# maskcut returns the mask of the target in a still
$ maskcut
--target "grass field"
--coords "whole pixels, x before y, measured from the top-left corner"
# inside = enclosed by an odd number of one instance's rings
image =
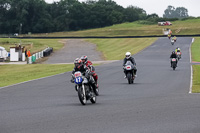
[[[200,65],[193,65],[193,82],[192,93],[200,93]]]
[[[164,28],[170,28],[173,32],[173,34],[180,35],[185,35],[200,34],[200,18],[195,18],[193,19],[173,21],[172,22],[173,26],[159,26],[156,24],[151,25],[143,24],[142,25],[140,21],[138,21],[130,23],[117,24],[115,25],[102,28],[99,28],[87,30],[78,31],[72,32],[74,31],[68,32],[59,32],[44,34],[34,34],[30,36],[50,36],[48,37],[57,36],[61,37],[66,36],[74,36],[72,37],[78,36],[82,37],[87,36],[105,36],[109,37],[116,36],[135,36],[154,35],[163,35],[163,32],[162,32]]]
[[[124,39],[88,39],[86,40],[97,45],[97,50],[102,52],[106,60],[119,60],[124,58],[125,56],[125,52],[129,51],[130,52],[133,54],[135,54],[145,48],[150,45],[158,39],[156,38],[128,38]]]
[[[14,47],[16,43],[18,45],[20,42],[21,44],[21,46],[25,46],[26,48],[31,50],[31,53],[35,53],[45,49],[47,47],[53,47],[54,50],[57,50],[63,47],[63,43],[62,41],[64,40],[56,39],[22,39],[6,38],[0,38],[0,46],[4,47],[8,51],[10,51],[9,47]]]
[[[193,82],[192,93],[200,93],[200,65],[193,65]],[[192,53],[192,61],[199,62],[200,62],[200,37],[196,37],[194,42],[191,47]]]
[[[200,37],[196,37],[194,42],[191,47],[192,53],[192,60],[196,62],[200,62]]]
[[[32,64],[30,65],[0,65],[1,74],[0,75],[0,87],[6,86],[18,83],[35,79],[40,78],[57,74],[62,73],[73,70],[73,65],[58,65],[40,64]]]

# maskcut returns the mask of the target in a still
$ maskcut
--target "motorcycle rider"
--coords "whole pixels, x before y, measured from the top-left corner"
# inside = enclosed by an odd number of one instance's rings
[[[176,51],[172,51],[172,54],[170,56],[171,59],[174,58],[176,59],[176,66],[177,64],[177,56],[175,52]],[[171,68],[172,66],[172,59],[171,61]]]
[[[177,54],[177,52],[181,52],[181,50],[178,46],[175,51]]]
[[[124,67],[127,61],[131,61],[131,63],[135,66],[134,69],[134,73],[135,77],[137,77],[136,72],[137,72],[135,59],[132,57],[131,58],[131,53],[130,52],[126,52],[125,57],[123,61],[123,67]],[[126,78],[126,72],[124,68],[125,77],[123,78]]]
[[[98,76],[95,71],[94,66],[93,66],[91,61],[89,61],[86,55],[83,55],[80,59],[82,60],[83,64],[91,70],[92,74],[93,77],[96,83],[96,87],[98,88],[98,82],[97,84],[98,80]]]
[[[173,38],[173,40],[176,42],[177,39],[175,35]]]
[[[90,78],[90,75],[92,75],[90,70],[87,68],[89,67],[87,67],[83,64],[81,59],[77,58],[74,60],[74,64],[75,66],[72,72],[72,75],[71,82],[74,83],[74,78],[75,80],[74,74],[75,72],[80,71],[88,80],[91,84],[95,84],[95,83],[94,79],[93,82]],[[76,85],[75,88],[76,90]]]

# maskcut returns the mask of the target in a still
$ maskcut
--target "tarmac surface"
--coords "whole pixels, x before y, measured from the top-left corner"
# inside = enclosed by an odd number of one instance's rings
[[[21,84],[0,89],[0,133],[77,133],[81,132],[86,133],[199,133],[200,129],[200,96],[197,94],[189,94],[191,74],[191,67],[189,49],[192,38],[179,38],[173,47],[167,38],[160,38],[153,44],[139,53],[134,55],[137,65],[138,72],[137,73],[138,77],[135,79],[135,83],[130,85],[124,77],[122,66],[122,61],[118,61],[111,63],[97,66],[96,70],[99,76],[100,96],[97,97],[97,103],[92,105],[89,101],[85,107],[79,101],[77,93],[74,88],[74,84],[70,83],[71,72],[66,73]],[[182,58],[178,63],[177,69],[174,72],[170,66],[170,54],[178,45],[182,51]]]
[[[94,61],[103,61],[102,57],[103,57],[101,53],[96,50],[96,45],[82,40],[80,39],[69,39],[71,40],[66,40],[66,42],[63,48],[60,50],[56,52],[52,53],[52,54],[48,59],[48,60],[42,63],[47,64],[52,64],[69,63],[73,63],[73,61],[77,58],[79,58],[84,55],[87,55],[89,60]]]

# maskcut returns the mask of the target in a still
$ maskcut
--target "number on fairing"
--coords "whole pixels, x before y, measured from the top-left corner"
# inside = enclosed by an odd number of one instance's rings
[[[75,83],[78,84],[82,83],[82,77],[79,77],[75,78]]]
[[[81,82],[81,77],[77,77],[79,78],[76,78],[76,82],[78,83]]]

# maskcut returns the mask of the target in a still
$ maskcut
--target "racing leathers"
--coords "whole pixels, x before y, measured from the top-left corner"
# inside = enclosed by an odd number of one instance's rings
[[[95,71],[94,66],[93,66],[91,61],[87,60],[84,64],[87,66],[85,67],[88,67],[92,73],[92,75],[96,83],[96,84],[98,88],[97,80],[98,82],[98,76]]]
[[[125,58],[124,57],[123,65],[124,67],[127,61],[131,61],[131,63],[135,66],[134,69],[134,75],[136,75],[136,71],[137,72],[135,59],[133,57],[127,58],[129,59]],[[124,68],[124,72],[126,76],[126,72]]]
[[[171,54],[170,57],[171,59],[174,58],[176,59],[176,65],[177,63],[177,54],[176,56],[175,52]],[[172,59],[171,61],[171,68],[172,66]]]
[[[92,74],[89,68],[82,64],[78,65],[80,66],[75,66],[72,72],[72,76],[71,81],[73,84],[74,80],[74,73],[78,71],[80,71],[88,80],[91,84],[95,84],[94,78],[93,81],[90,77]]]

